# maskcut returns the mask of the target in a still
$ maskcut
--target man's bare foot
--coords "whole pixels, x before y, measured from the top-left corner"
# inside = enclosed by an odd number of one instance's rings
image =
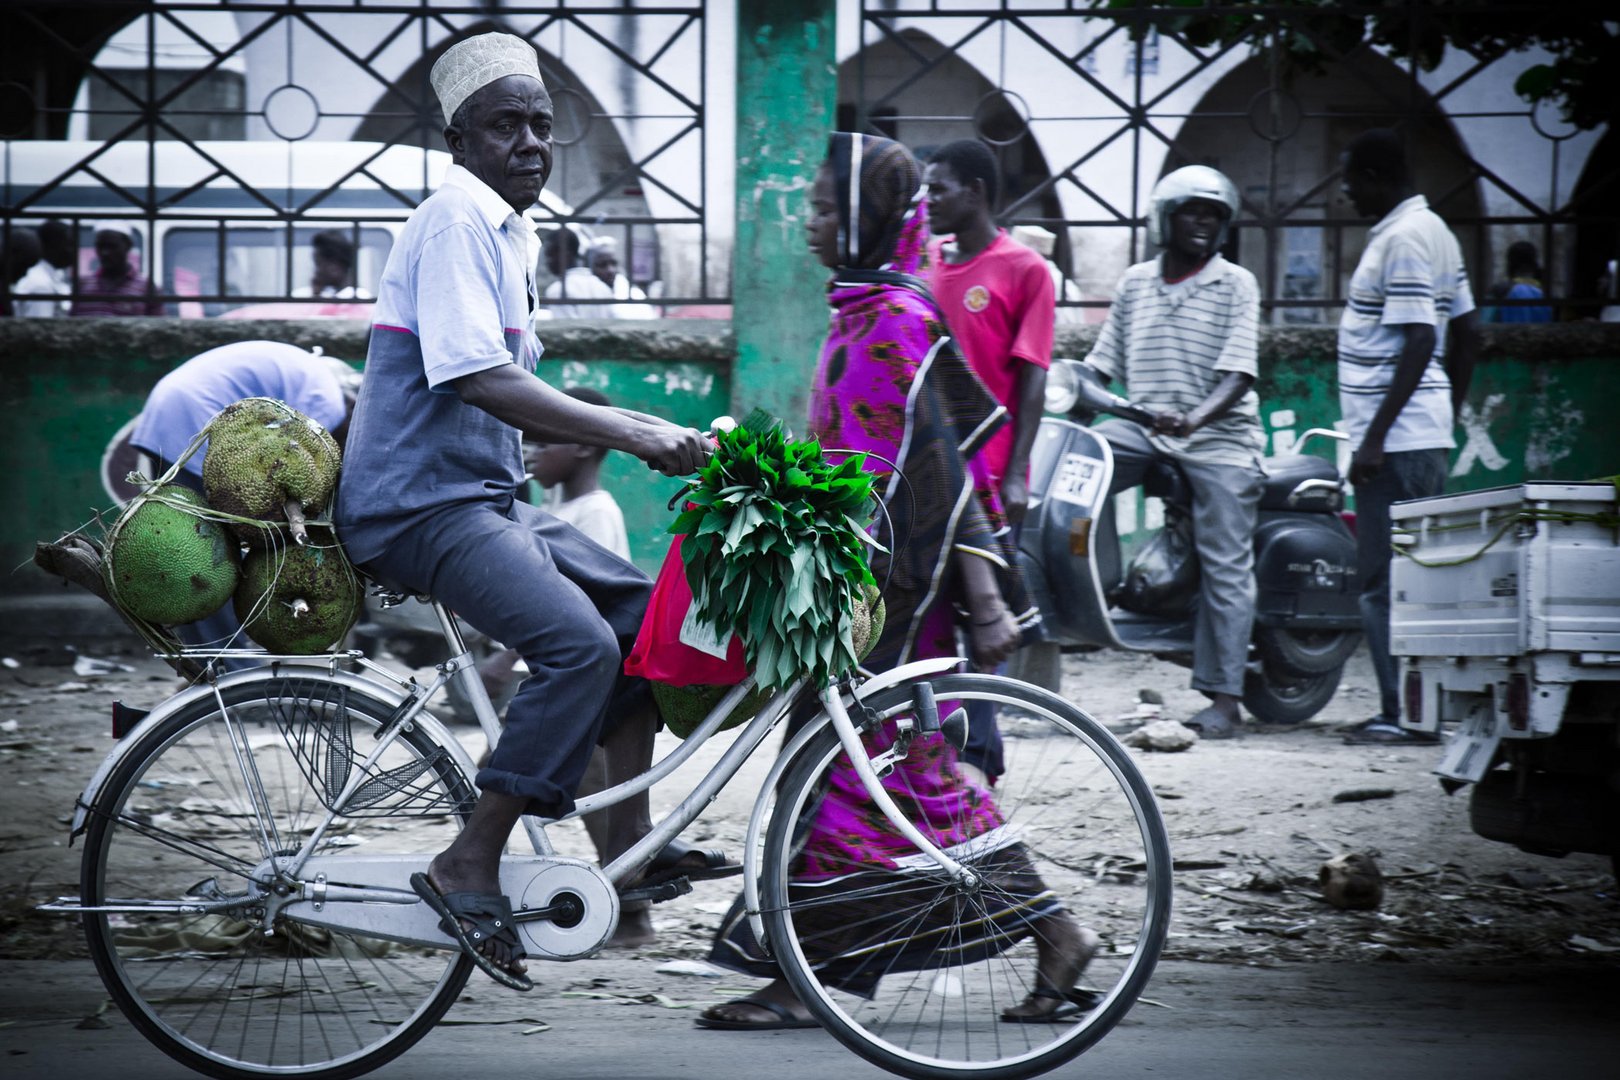
[[[784,980],[778,979],[746,997],[708,1007],[695,1021],[697,1026],[721,1030],[774,1029],[815,1027],[820,1026]]]
[[[501,894],[501,889],[497,873],[450,859],[448,850],[435,857],[430,864],[427,873],[428,880],[441,895],[459,892],[468,892]],[[526,974],[527,966],[521,958],[515,957],[510,946],[491,937],[479,945],[478,950],[498,967],[517,975]],[[470,920],[462,919],[463,929],[470,930],[474,927]]]
[[[614,933],[603,946],[609,948],[637,948],[655,944],[658,940],[650,916],[650,909],[644,907],[637,910],[622,912],[620,920]]]
[[[1073,988],[1100,945],[1100,939],[1094,931],[1081,925],[1065,911],[1047,917],[1034,924],[1038,953],[1035,989],[1057,992],[1053,994],[1029,994],[1021,1004],[1003,1010],[1003,1019],[1022,1021],[1050,1016],[1069,1004],[1066,996]]]

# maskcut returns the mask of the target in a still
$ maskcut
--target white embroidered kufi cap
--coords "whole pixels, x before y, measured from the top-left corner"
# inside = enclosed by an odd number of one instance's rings
[[[137,237],[132,223],[126,220],[107,219],[95,222],[94,233],[110,232],[122,235],[133,242]]]
[[[476,91],[489,84],[509,75],[528,75],[543,83],[535,48],[522,38],[509,34],[490,32],[464,40],[451,47],[434,64],[430,73],[430,82],[440,103],[446,123],[450,123],[457,108]]]

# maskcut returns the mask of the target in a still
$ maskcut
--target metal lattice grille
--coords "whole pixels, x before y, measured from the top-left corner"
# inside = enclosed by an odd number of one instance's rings
[[[1195,6],[1192,16],[1247,21],[1235,39],[1203,46],[1173,28],[1188,6],[1150,3],[1112,8],[1092,0],[968,4],[937,0],[861,0],[859,49],[840,69],[841,125],[899,138],[920,152],[951,139],[977,135],[997,147],[1005,188],[998,215],[1007,225],[1035,226],[1050,232],[1051,257],[1066,279],[1062,300],[1070,318],[1099,321],[1124,267],[1149,255],[1144,226],[1148,192],[1161,174],[1186,163],[1212,164],[1234,178],[1244,203],[1226,253],[1258,276],[1265,306],[1280,323],[1333,321],[1370,225],[1341,197],[1338,152],[1353,135],[1377,126],[1405,132],[1420,190],[1457,233],[1481,303],[1503,277],[1508,244],[1527,239],[1540,250],[1546,296],[1568,314],[1595,312],[1604,264],[1617,254],[1620,224],[1611,196],[1620,190],[1620,149],[1606,130],[1583,132],[1563,124],[1555,106],[1530,107],[1512,91],[1515,77],[1537,58],[1522,53],[1490,58],[1451,45],[1432,72],[1359,41],[1364,8],[1296,4]],[[1282,34],[1307,44],[1325,60],[1319,72],[1302,70],[1269,45]],[[1424,0],[1406,5],[1415,56],[1436,5]],[[1495,4],[1489,10],[1498,17],[1515,6]],[[1467,13],[1450,3],[1448,18]]]
[[[431,0],[356,3],[235,0],[125,4],[24,0],[0,10],[0,138],[0,207],[6,231],[56,218],[73,229],[76,256],[66,273],[76,296],[95,266],[94,227],[110,220],[134,231],[134,270],[151,281],[149,300],[171,315],[218,315],[266,303],[347,304],[368,301],[395,236],[412,209],[435,188],[449,160],[442,137],[444,121],[427,79],[432,63],[451,43],[490,29],[516,34],[535,44],[556,112],[556,161],[545,201],[528,215],[541,230],[567,226],[579,240],[616,240],[622,274],[667,304],[724,300],[729,276],[711,266],[705,195],[705,6],[704,2],[513,3]],[[347,276],[319,289],[314,267],[315,236],[332,230],[355,252]],[[552,278],[541,259],[540,288]]]

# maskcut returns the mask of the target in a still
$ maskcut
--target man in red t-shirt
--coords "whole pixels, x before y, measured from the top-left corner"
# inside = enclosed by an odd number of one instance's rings
[[[1015,535],[1028,509],[1028,462],[1044,407],[1045,381],[1052,351],[1056,293],[1044,259],[995,226],[990,214],[999,190],[995,159],[983,143],[970,139],[949,143],[934,154],[925,170],[930,228],[941,237],[930,246],[930,287],[953,338],[973,370],[1009,412],[1013,422],[998,432],[981,452]],[[973,702],[968,711],[968,739],[961,761],[993,779],[1003,773],[1002,748],[993,705]]]
[[[1029,456],[1043,410],[1045,381],[1051,355],[1055,310],[1055,292],[1044,259],[995,226],[990,214],[998,193],[997,165],[987,146],[970,138],[948,144],[934,154],[925,172],[930,226],[938,236],[930,250],[930,287],[955,341],[974,371],[1010,413],[1013,422],[994,436],[983,452],[1012,525],[1020,524],[1028,508],[1027,472]]]

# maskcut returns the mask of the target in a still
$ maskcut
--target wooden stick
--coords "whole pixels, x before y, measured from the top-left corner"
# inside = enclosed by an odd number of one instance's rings
[[[306,519],[301,501],[291,497],[284,503],[284,509],[290,531],[296,544],[303,547],[308,544],[308,535],[306,525]]]
[[[133,632],[149,643],[155,638],[166,642],[172,640],[167,632],[137,623],[117,606],[108,592],[101,569],[102,551],[93,543],[82,536],[70,536],[57,543],[37,542],[33,562],[47,573],[81,587],[103,600]],[[182,677],[194,681],[203,675],[203,667],[196,660],[183,656],[158,654]]]

